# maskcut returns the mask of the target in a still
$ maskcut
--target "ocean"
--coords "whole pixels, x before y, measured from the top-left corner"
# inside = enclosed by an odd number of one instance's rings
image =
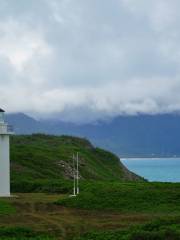
[[[171,182],[180,182],[180,158],[153,158],[126,158],[120,160],[122,161],[122,162],[128,169],[150,181]]]

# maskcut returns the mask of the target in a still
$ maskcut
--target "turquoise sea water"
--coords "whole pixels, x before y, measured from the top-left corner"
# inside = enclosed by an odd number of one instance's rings
[[[180,182],[180,158],[159,158],[155,159],[145,158],[127,158],[125,159],[121,159],[121,160],[126,167],[130,170],[143,177],[150,181],[172,182]]]

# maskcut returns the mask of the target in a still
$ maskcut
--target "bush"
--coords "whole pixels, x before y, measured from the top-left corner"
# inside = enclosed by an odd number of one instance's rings
[[[0,202],[0,216],[4,215],[8,215],[16,212],[16,210],[11,204],[6,202],[2,200]]]
[[[24,240],[28,239],[37,240],[52,240],[55,239],[45,234],[39,233],[41,232],[36,232],[28,228],[22,227],[1,227],[0,230],[0,240],[9,240],[7,239],[16,240]]]
[[[111,210],[118,211],[126,213],[128,212],[135,213],[147,213],[151,212],[162,213],[173,213],[180,212],[180,203],[179,198],[176,197],[179,192],[180,194],[180,184],[148,183],[129,183],[107,182],[95,182],[83,183],[81,182],[80,188],[81,190],[79,195],[75,198],[68,198],[60,200],[56,203],[62,205],[69,207],[88,209],[107,210]]]
[[[72,192],[72,188],[73,184],[71,181],[59,180],[35,180],[33,181],[29,180],[25,180],[23,181],[15,181],[11,183],[11,188],[12,192],[30,193],[31,192],[57,193],[67,194]]]
[[[160,220],[151,222],[142,226],[138,226],[132,227],[126,230],[120,231],[116,231],[98,232],[94,232],[83,234],[85,235],[79,238],[76,238],[76,240],[179,240],[180,238],[180,226],[179,222],[180,218],[173,218],[175,219],[164,220]],[[176,224],[176,228],[174,228],[174,224]]]

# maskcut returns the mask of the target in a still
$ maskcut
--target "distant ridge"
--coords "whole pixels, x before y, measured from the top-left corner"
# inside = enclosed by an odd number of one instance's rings
[[[59,121],[48,120],[44,121],[38,121],[22,113],[15,114],[11,114],[7,115],[7,121],[13,125],[17,134],[46,133],[56,135],[60,135],[64,134],[69,135],[73,135],[81,137],[85,137],[89,139],[96,145],[112,151],[118,154],[122,157],[159,157],[180,156],[180,114],[141,115],[133,116],[119,116],[108,122],[102,121],[96,124],[82,124],[80,125]]]
[[[9,124],[13,125],[14,129],[17,135],[18,134],[30,134],[36,132],[38,132],[41,128],[42,127],[40,122],[39,122],[27,115],[23,113],[17,113],[13,114],[7,114],[6,116],[6,120]],[[42,130],[43,132],[43,129]]]

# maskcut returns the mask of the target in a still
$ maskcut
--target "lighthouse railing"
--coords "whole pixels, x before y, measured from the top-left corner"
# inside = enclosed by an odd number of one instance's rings
[[[0,124],[0,134],[13,134],[13,127],[11,125],[5,124]]]

